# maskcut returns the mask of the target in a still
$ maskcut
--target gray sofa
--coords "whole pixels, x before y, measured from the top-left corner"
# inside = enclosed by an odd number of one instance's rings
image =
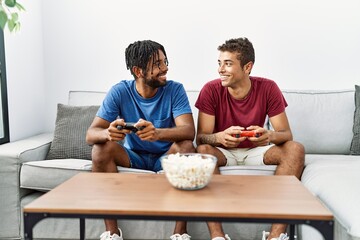
[[[302,178],[303,184],[335,215],[335,240],[360,240],[360,193],[359,189],[360,181],[360,160],[359,149],[353,149],[360,145],[353,140],[354,113],[355,109],[354,90],[342,91],[282,91],[289,105],[286,111],[289,118],[295,140],[304,144],[306,151],[306,165]],[[66,142],[57,136],[61,120],[57,119],[55,133],[46,133],[6,144],[0,145],[0,239],[21,239],[23,234],[22,207],[76,174],[80,172],[91,170],[91,161],[80,157],[65,156],[65,159],[53,159],[45,160],[54,143]],[[125,239],[167,239],[172,234],[174,222],[160,221],[119,220]],[[34,227],[34,235],[35,239],[74,239],[79,238],[79,221],[72,219],[46,219]],[[261,239],[261,231],[269,229],[270,224],[241,223],[224,223],[224,230],[234,239]],[[76,106],[99,105],[106,93],[100,92],[70,91],[67,105]],[[275,166],[237,166],[221,168],[221,174],[265,174],[270,175],[274,173]],[[190,222],[188,228],[189,233],[193,239],[210,239],[205,222]],[[87,239],[98,239],[104,228],[103,220],[86,220],[86,233]],[[322,236],[312,227],[305,225],[297,226],[297,239],[314,240],[322,240]],[[198,91],[187,91],[196,121],[197,111],[193,106],[198,94]],[[119,168],[120,173],[142,172],[146,174],[157,174],[153,172]],[[61,152],[55,158],[61,158]]]

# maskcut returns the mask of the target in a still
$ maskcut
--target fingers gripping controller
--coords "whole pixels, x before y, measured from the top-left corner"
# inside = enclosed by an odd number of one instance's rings
[[[145,128],[144,126],[138,127],[133,126],[136,124],[134,123],[129,122],[124,124],[126,125],[124,126],[118,125],[117,128],[119,130],[126,129],[130,130],[135,133],[139,130],[143,130]]]
[[[259,137],[263,134],[259,133],[256,133],[255,131],[243,131],[239,134],[233,134],[232,136],[237,138],[242,137]]]

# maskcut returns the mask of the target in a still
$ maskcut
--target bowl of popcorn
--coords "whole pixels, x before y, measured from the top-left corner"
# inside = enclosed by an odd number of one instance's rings
[[[207,154],[191,153],[186,153],[182,154],[176,153],[178,154],[172,154],[166,155],[161,158],[161,164],[167,178],[171,185],[178,189],[189,190],[195,190],[203,188],[209,183],[213,174],[216,165],[217,159],[215,156]]]

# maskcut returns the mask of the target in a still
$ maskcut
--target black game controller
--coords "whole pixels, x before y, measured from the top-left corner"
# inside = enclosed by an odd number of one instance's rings
[[[145,128],[144,126],[138,127],[133,126],[136,124],[134,123],[129,122],[124,124],[126,125],[124,126],[118,125],[117,128],[119,130],[126,129],[130,130],[135,133],[139,130],[143,130]]]

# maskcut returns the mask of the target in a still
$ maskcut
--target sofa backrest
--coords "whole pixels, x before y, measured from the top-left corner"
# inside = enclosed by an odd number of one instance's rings
[[[352,137],[353,119],[355,107],[354,100],[354,90],[334,91],[300,91],[282,90],[284,96],[288,104],[286,111],[289,120],[293,135],[295,141],[302,143],[305,147],[306,153],[319,154],[349,154]],[[68,104],[77,106],[86,105],[100,105],[106,94],[105,92],[83,91],[70,91],[69,94]],[[199,93],[197,90],[187,90],[189,100],[193,113],[195,125],[197,125],[198,110],[194,105]]]
[[[355,103],[354,98],[355,90],[333,91],[294,91],[282,90],[283,94],[288,104],[286,111],[292,131],[294,139],[305,146],[306,153],[319,154],[350,154],[350,147],[353,135],[352,131],[354,120]]]
[[[89,91],[70,91],[69,93],[68,100],[68,104],[74,106],[78,106],[97,105],[101,105],[102,102],[105,97],[106,93],[107,92]]]
[[[77,106],[96,105],[100,105],[106,94],[106,92],[92,91],[70,91],[69,93],[68,100],[68,104],[70,105]],[[195,90],[187,90],[187,94],[189,99],[190,104],[193,114],[195,126],[197,125],[197,121],[198,111],[196,107],[194,105],[199,93],[199,91]]]

